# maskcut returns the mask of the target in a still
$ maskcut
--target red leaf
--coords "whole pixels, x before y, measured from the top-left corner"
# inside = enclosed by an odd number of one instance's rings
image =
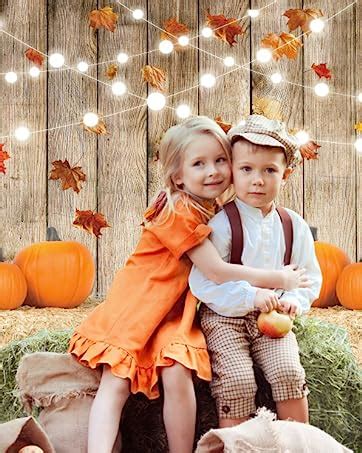
[[[300,148],[300,152],[303,158],[308,160],[313,159],[318,159],[318,150],[321,146],[311,140],[304,145],[303,144]]]
[[[43,63],[44,58],[45,57],[36,50],[31,48],[30,48],[26,50],[24,54],[28,59],[38,66],[41,67]]]
[[[73,220],[73,225],[99,238],[102,234],[100,230],[103,228],[110,227],[105,218],[104,215],[95,211],[88,210],[84,211],[76,209],[76,217],[74,221]]]
[[[207,11],[207,24],[210,28],[214,30],[215,36],[220,39],[232,46],[236,43],[235,36],[242,35],[246,32],[242,28],[238,23],[240,19],[231,18],[227,18],[223,15],[211,15]]]
[[[60,159],[51,163],[55,168],[51,170],[49,178],[51,180],[55,180],[60,179],[62,183],[62,189],[65,190],[72,188],[75,192],[79,193],[82,187],[80,183],[86,180],[86,176],[82,170],[82,167],[75,167],[71,168],[69,163],[66,159],[63,163]]]
[[[8,155],[7,151],[3,150],[3,146],[5,146],[4,144],[0,144],[0,173],[6,174],[6,168],[4,162],[6,160],[10,158],[9,153]]]
[[[314,62],[311,67],[318,76],[320,78],[325,77],[326,79],[330,79],[332,74],[331,75],[331,71],[327,68],[325,63],[324,63],[317,65]]]

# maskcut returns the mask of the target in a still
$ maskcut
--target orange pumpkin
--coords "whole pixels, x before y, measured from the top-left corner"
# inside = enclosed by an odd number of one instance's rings
[[[5,310],[16,309],[22,305],[26,297],[27,289],[26,281],[19,267],[15,264],[4,262],[0,262],[0,304],[0,309]],[[0,252],[0,260],[1,261],[1,250]]]
[[[362,310],[362,262],[351,264],[345,267],[342,272],[338,279],[336,289],[337,295],[340,302],[343,306],[347,308],[352,309]]]
[[[94,283],[95,273],[95,265],[90,251],[81,243],[74,241],[60,241],[55,228],[48,228],[46,241],[33,244],[19,252],[14,260],[24,274],[28,288],[25,304],[40,307],[49,307],[72,308],[77,306],[84,302],[91,292]]]

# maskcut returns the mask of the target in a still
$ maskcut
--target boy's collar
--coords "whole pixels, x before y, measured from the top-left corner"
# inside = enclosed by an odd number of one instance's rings
[[[254,207],[249,205],[237,197],[236,196],[235,201],[237,205],[242,211],[245,214],[255,218],[265,218],[272,215],[276,209],[276,206],[274,200],[272,206],[272,207],[269,213],[265,216],[263,216],[262,210],[259,208]]]

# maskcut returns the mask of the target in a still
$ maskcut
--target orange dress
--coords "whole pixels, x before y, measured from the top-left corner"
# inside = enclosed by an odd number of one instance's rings
[[[110,365],[112,373],[117,376],[130,379],[131,393],[142,392],[150,399],[159,397],[158,380],[160,367],[170,366],[177,362],[196,372],[201,379],[211,380],[211,369],[205,340],[195,316],[197,300],[191,293],[188,286],[188,279],[192,264],[185,252],[201,243],[213,231],[206,225],[207,217],[191,206],[187,207],[181,198],[175,202],[176,212],[160,225],[151,224],[144,227],[136,249],[126,262],[125,267],[117,272],[104,302],[97,306],[75,331],[71,339],[68,351],[72,354],[83,364],[93,369],[102,364]]]

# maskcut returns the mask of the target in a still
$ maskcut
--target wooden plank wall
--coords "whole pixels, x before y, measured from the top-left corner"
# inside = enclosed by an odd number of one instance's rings
[[[86,132],[79,125],[36,134],[25,145],[6,138],[5,143],[12,159],[6,161],[7,175],[0,174],[0,244],[6,258],[12,258],[19,249],[35,241],[44,240],[47,225],[55,226],[62,238],[81,241],[89,247],[97,262],[98,274],[93,294],[104,295],[116,271],[132,251],[139,237],[141,216],[148,202],[160,187],[160,169],[155,157],[156,145],[166,130],[178,121],[172,108],[155,113],[140,105],[153,89],[141,81],[140,70],[146,64],[162,67],[168,73],[167,94],[167,106],[175,107],[181,103],[189,104],[193,112],[212,117],[219,115],[234,124],[251,111],[252,104],[260,97],[271,97],[278,100],[290,128],[306,128],[316,139],[351,143],[356,137],[353,127],[360,119],[361,107],[352,96],[332,96],[317,98],[311,90],[297,84],[313,86],[317,77],[309,70],[312,63],[327,62],[333,71],[331,90],[352,95],[361,90],[361,8],[355,5],[331,20],[323,33],[302,38],[303,48],[296,61],[282,60],[263,66],[254,59],[262,37],[271,32],[287,31],[286,20],[281,13],[290,8],[320,7],[327,18],[352,2],[347,0],[317,2],[310,0],[281,0],[262,10],[259,17],[251,21],[246,17],[241,22],[245,33],[232,48],[218,40],[198,36],[205,22],[206,11],[231,17],[244,17],[249,8],[262,8],[271,3],[265,0],[174,0],[166,1],[129,0],[125,3],[130,9],[143,8],[150,22],[162,28],[168,18],[175,17],[190,28],[193,46],[199,46],[165,56],[156,50],[160,39],[160,30],[145,21],[135,21],[127,10],[115,2],[99,0],[0,0],[0,16],[6,21],[6,31],[47,54],[57,51],[65,54],[66,64],[73,66],[83,59],[92,65],[85,76],[70,70],[45,72],[36,81],[23,74],[15,85],[8,85],[0,75],[0,136],[7,135],[24,121],[33,131],[80,121],[86,111],[97,111],[104,116],[109,134],[97,136]],[[318,227],[320,239],[340,245],[354,261],[362,256],[362,160],[353,147],[322,143],[319,162],[307,162],[297,170],[281,194],[280,203],[297,211],[311,224]],[[77,161],[87,174],[87,181],[79,195],[70,190],[61,192],[58,181],[47,180],[52,160],[67,158],[73,166]],[[0,71],[27,71],[30,65],[23,56],[26,46],[0,32]],[[97,210],[105,214],[111,228],[103,230],[103,235],[99,240],[71,226],[76,208]],[[119,98],[113,96],[105,72],[108,64],[96,64],[114,59],[121,50],[131,55],[142,54],[119,66],[119,79],[125,80],[132,95]],[[109,5],[120,15],[115,33],[103,30],[96,32],[88,26],[88,12]],[[200,73],[211,72],[220,76],[228,70],[219,59],[231,55],[244,67],[218,79],[216,88],[209,90],[198,86]],[[261,72],[269,76],[277,70],[294,83],[274,87]],[[131,109],[122,115],[116,112]]]

